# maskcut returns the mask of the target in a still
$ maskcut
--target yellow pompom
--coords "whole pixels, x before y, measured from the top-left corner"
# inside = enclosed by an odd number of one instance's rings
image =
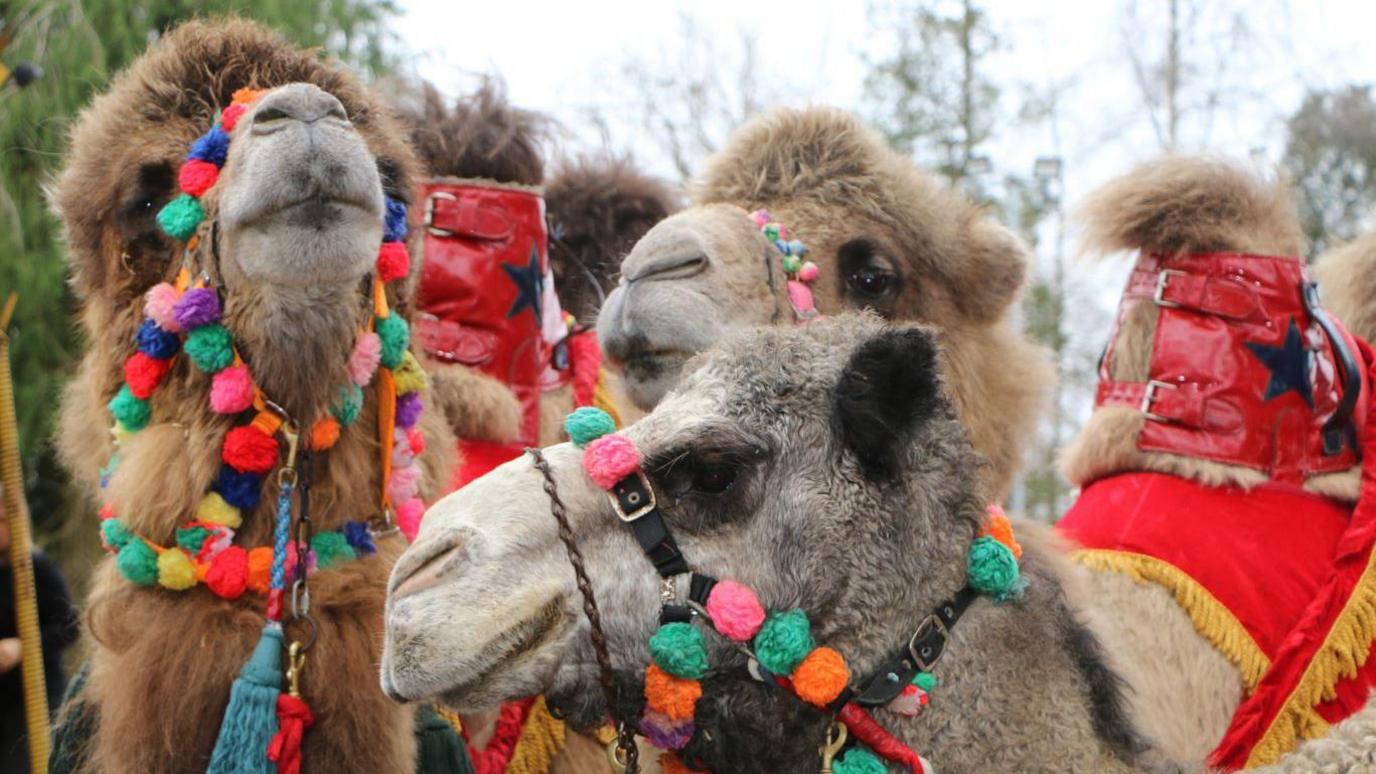
[[[239,509],[229,504],[216,492],[212,491],[204,496],[197,507],[196,516],[198,520],[225,526],[231,529],[237,529],[241,526],[242,518]]]
[[[161,552],[157,559],[158,583],[164,587],[174,590],[184,590],[197,584],[197,570],[187,553],[179,548],[171,548]]]
[[[413,354],[409,350],[404,353],[402,362],[393,372],[393,377],[395,381],[397,394],[404,395],[423,390],[427,384],[426,374]]]
[[[133,435],[133,431],[127,428],[123,423],[116,421],[112,427],[111,432],[116,444],[122,445]]]

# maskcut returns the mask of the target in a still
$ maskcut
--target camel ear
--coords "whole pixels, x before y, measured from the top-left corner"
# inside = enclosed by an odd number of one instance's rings
[[[957,265],[962,276],[957,278],[959,290],[955,295],[955,302],[967,318],[980,322],[992,322],[1003,316],[1015,299],[1026,277],[1029,260],[1027,249],[1021,240],[1010,230],[986,217],[972,219],[966,226],[965,245],[965,259]]]
[[[835,408],[840,434],[846,445],[859,459],[867,475],[873,479],[891,479],[898,470],[899,454],[915,426],[931,417],[940,405],[937,344],[931,332],[921,327],[886,330],[860,345],[851,357],[836,387]]]

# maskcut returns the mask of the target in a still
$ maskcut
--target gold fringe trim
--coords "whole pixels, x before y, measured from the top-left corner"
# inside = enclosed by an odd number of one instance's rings
[[[1371,550],[1367,564],[1322,644],[1306,667],[1298,683],[1252,750],[1247,762],[1248,767],[1273,763],[1304,740],[1325,736],[1329,726],[1316,712],[1317,703],[1335,698],[1335,685],[1339,680],[1354,677],[1367,660],[1376,632],[1376,550]]]
[[[565,745],[566,729],[564,722],[555,718],[550,714],[543,696],[538,696],[531,706],[511,758],[505,770],[505,774],[543,774],[548,771],[554,759]]]
[[[605,368],[599,369],[597,380],[595,384],[593,400],[593,406],[604,411],[610,415],[616,427],[622,427],[622,422],[608,383],[608,373]]]
[[[590,735],[596,739],[604,746],[610,745],[614,741],[618,739],[618,734],[615,726],[609,723],[602,726],[592,731]]]
[[[458,714],[436,702],[435,701],[432,705],[438,717],[447,722],[456,732],[462,735],[463,729],[462,720]]]
[[[1239,669],[1247,692],[1250,696],[1271,664],[1269,658],[1246,629],[1225,605],[1185,572],[1165,561],[1145,554],[1107,549],[1080,549],[1070,554],[1075,561],[1093,570],[1116,572],[1138,581],[1155,583],[1171,591],[1177,601],[1190,617],[1197,631]]]

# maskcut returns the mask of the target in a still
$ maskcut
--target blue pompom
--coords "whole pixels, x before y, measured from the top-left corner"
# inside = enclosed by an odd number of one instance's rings
[[[252,473],[242,473],[227,465],[222,465],[214,488],[226,502],[242,511],[252,510],[258,504],[261,494],[262,477]]]
[[[204,161],[222,168],[227,158],[230,137],[219,125],[215,125],[193,143],[188,154],[188,159],[194,159]]]
[[[370,555],[377,551],[371,534],[366,523],[357,521],[349,521],[344,524],[344,534],[349,545],[360,555]]]
[[[137,332],[136,339],[138,349],[152,359],[164,360],[174,357],[180,349],[180,343],[177,335],[163,330],[151,319],[145,319]]]
[[[398,242],[405,239],[407,232],[406,216],[407,212],[406,206],[401,200],[387,197],[383,242]]]

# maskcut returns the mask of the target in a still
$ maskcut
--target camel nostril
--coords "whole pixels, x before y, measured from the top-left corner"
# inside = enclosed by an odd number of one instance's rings
[[[306,84],[293,84],[274,91],[264,97],[253,114],[253,126],[258,129],[268,129],[288,121],[296,121],[311,124],[327,117],[347,122],[347,114],[338,98],[314,86]]]
[[[635,268],[635,270],[626,274],[626,282],[635,282],[648,279],[655,280],[669,280],[684,279],[701,273],[709,267],[709,260],[705,254],[693,254],[674,257],[657,257]]]
[[[467,546],[460,540],[456,538],[452,540],[438,541],[433,550],[417,555],[403,556],[396,569],[392,585],[391,596],[394,601],[435,586],[467,557]]]

